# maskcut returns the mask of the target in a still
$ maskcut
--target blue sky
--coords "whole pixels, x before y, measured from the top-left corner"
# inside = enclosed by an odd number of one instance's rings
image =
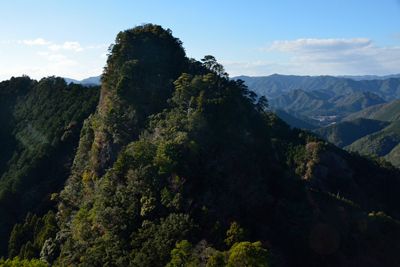
[[[149,0],[144,1],[100,0],[10,0],[1,2],[0,16],[0,81],[17,75],[26,74],[37,79],[45,76],[56,75],[79,79],[100,74],[105,64],[107,48],[113,42],[117,32],[145,23],[155,23],[171,29],[174,35],[182,40],[188,56],[199,59],[208,54],[212,54],[223,64],[231,76],[242,75],[269,75],[275,73],[309,75],[329,74],[334,75],[387,74],[400,73],[400,0],[337,0],[333,1],[311,0],[248,1],[230,0],[175,1]]]

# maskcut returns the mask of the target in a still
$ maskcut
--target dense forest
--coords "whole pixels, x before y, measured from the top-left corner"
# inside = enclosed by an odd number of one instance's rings
[[[24,77],[1,83],[2,119],[1,139],[7,152],[1,155],[1,224],[2,265],[11,266],[147,266],[400,266],[400,233],[400,171],[384,161],[367,158],[340,149],[309,132],[290,127],[271,111],[267,100],[247,88],[243,81],[230,78],[213,56],[206,56],[200,61],[188,58],[180,40],[158,25],[147,24],[119,33],[110,49],[100,88],[65,83],[64,79],[51,77],[37,82]]]
[[[78,145],[80,131],[84,119],[95,110],[98,101],[99,87],[86,88],[75,84],[67,85],[62,78],[51,77],[43,79],[38,82],[27,77],[11,78],[12,79],[0,83],[0,122],[2,126],[0,130],[0,143],[2,150],[0,157],[0,251],[1,255],[7,255],[7,242],[13,225],[18,222],[22,222],[28,213],[35,213],[38,217],[54,208],[55,203],[51,201],[51,194],[62,189],[64,183],[70,172],[70,168]],[[9,256],[19,255],[11,249]],[[36,247],[36,251],[40,251],[41,247]],[[22,238],[19,242],[23,242]]]

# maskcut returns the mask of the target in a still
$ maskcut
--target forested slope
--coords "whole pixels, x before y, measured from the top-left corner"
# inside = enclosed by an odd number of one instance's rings
[[[119,33],[111,50],[103,76],[99,103],[95,113],[85,120],[70,176],[61,192],[54,197],[58,203],[57,215],[50,213],[40,218],[32,216],[15,227],[10,242],[14,251],[24,250],[26,258],[41,257],[41,261],[60,266],[399,266],[400,241],[399,206],[400,172],[392,166],[351,154],[323,141],[312,134],[290,127],[269,110],[266,99],[259,98],[240,81],[230,80],[221,65],[210,55],[199,61],[187,58],[181,43],[170,31],[156,25],[148,24]],[[28,243],[43,245],[40,253],[29,249]],[[20,242],[25,232],[31,233],[30,241]]]
[[[17,222],[22,221],[28,212],[40,214],[48,211],[56,203],[51,203],[50,194],[60,190],[69,174],[74,154],[78,144],[80,130],[84,119],[95,109],[98,101],[98,87],[88,88],[77,85],[66,85],[63,79],[51,77],[43,79],[38,82],[26,77],[19,77],[0,83],[1,105],[1,134],[0,145],[2,149],[0,164],[0,230],[0,250],[2,255],[6,255],[7,243],[12,226]]]

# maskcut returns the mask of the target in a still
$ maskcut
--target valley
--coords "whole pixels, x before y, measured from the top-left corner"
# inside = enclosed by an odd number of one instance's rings
[[[273,75],[264,77],[234,77],[244,80],[247,85],[258,94],[267,96],[271,108],[285,121],[293,127],[312,130],[320,136],[338,146],[352,152],[356,152],[366,156],[380,157],[399,167],[398,148],[400,139],[397,132],[400,115],[400,102],[399,98],[400,86],[400,79],[395,75],[387,77],[358,77],[354,79],[350,77],[316,76],[295,76]]]

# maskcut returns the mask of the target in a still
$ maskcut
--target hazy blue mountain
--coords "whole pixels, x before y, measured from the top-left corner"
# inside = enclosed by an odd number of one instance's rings
[[[69,78],[64,78],[65,82],[68,84],[73,83],[78,84],[82,83],[78,80],[77,80]]]
[[[383,157],[390,153],[400,142],[400,121],[396,121],[381,130],[363,137],[359,139],[350,145],[345,148],[351,151],[355,151],[361,154],[366,155],[375,155],[381,157]]]
[[[305,91],[310,91],[328,89],[334,87],[338,82],[342,82],[347,79],[342,79],[331,76],[304,76],[286,75],[274,74],[269,76],[262,76],[258,77],[242,76],[234,77],[234,79],[239,79],[243,80],[248,87],[255,92],[260,95],[264,95],[269,98],[278,97],[284,93],[292,91],[297,89],[301,89]]]
[[[390,75],[386,75],[382,76],[376,75],[346,75],[338,76],[336,77],[342,78],[346,78],[355,80],[359,81],[364,80],[383,80],[393,78],[400,78],[400,74],[394,74]]]
[[[80,81],[81,84],[86,85],[90,84],[93,85],[100,85],[101,83],[101,75],[97,76],[95,76],[84,79]]]
[[[101,85],[101,75],[97,76],[95,76],[83,79],[84,80],[77,80],[69,78],[64,78],[64,79],[67,83],[68,84],[72,83],[79,84],[87,86],[94,86]]]
[[[308,92],[318,90],[323,90],[335,95],[342,95],[357,92],[371,92],[386,100],[391,100],[400,98],[400,78],[394,78],[370,80],[357,80],[346,78],[330,76],[306,76],[284,75],[274,74],[274,75],[258,77],[240,76],[232,78],[235,79],[242,79],[250,89],[260,95],[264,95],[268,98],[274,98],[291,91],[298,89]]]

